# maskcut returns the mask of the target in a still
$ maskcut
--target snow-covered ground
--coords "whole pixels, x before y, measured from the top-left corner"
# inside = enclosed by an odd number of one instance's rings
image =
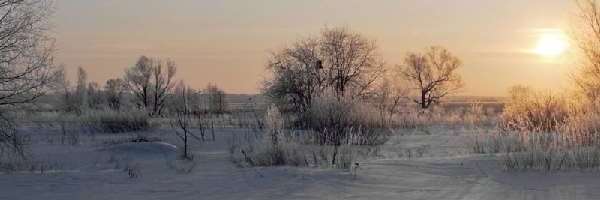
[[[245,129],[223,129],[218,131],[216,142],[191,143],[195,158],[193,163],[175,160],[177,148],[169,144],[178,144],[168,129],[155,131],[153,135],[162,135],[164,142],[156,143],[140,143],[108,144],[123,138],[112,135],[97,135],[94,140],[82,138],[83,144],[75,146],[58,144],[42,136],[34,140],[33,150],[36,160],[45,161],[49,168],[42,175],[40,170],[26,171],[0,175],[0,199],[14,200],[25,199],[122,199],[130,200],[145,199],[357,199],[503,199],[600,199],[600,172],[563,172],[557,173],[535,172],[504,172],[492,158],[469,154],[466,144],[469,139],[469,131],[433,128],[419,131],[401,131],[381,149],[381,157],[362,161],[356,175],[341,170],[291,167],[239,168],[230,162],[227,147],[227,138],[234,134],[245,134]],[[29,130],[34,134],[55,134],[45,128]],[[131,179],[126,169],[130,169],[139,177]]]

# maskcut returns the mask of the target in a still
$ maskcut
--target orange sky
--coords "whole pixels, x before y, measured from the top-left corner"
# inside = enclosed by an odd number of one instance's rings
[[[559,88],[568,86],[568,79],[565,72],[574,65],[569,52],[562,56],[553,58],[544,58],[529,51],[535,47],[541,32],[546,29],[561,29],[569,34],[569,20],[573,17],[574,3],[569,0],[456,0],[449,1],[433,0],[384,0],[380,1],[332,0],[283,1],[279,0],[179,0],[175,1],[153,0],[57,0],[53,32],[57,40],[57,62],[65,64],[72,77],[76,67],[81,66],[87,70],[91,79],[102,83],[109,78],[122,76],[124,69],[132,65],[140,55],[174,59],[178,65],[178,78],[195,87],[202,88],[209,82],[214,82],[230,93],[256,93],[264,74],[264,66],[269,53],[306,36],[317,34],[325,26],[345,26],[376,40],[380,47],[380,52],[389,65],[399,64],[407,51],[416,51],[431,45],[442,45],[452,51],[463,60],[464,66],[461,71],[466,85],[463,95],[501,96],[506,94],[507,88],[516,84],[524,84],[539,88]]]

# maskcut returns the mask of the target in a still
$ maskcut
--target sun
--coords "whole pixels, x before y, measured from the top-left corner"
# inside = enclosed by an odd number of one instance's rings
[[[546,32],[541,34],[538,40],[536,48],[534,49],[535,53],[541,56],[546,57],[557,57],[565,53],[568,49],[569,45],[565,36],[560,32]]]

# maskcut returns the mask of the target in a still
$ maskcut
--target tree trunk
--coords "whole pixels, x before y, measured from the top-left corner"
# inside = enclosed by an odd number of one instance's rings
[[[332,155],[332,163],[331,161],[332,166],[335,166],[336,162],[336,158],[338,153],[338,145],[335,145],[334,147],[334,151]]]
[[[422,109],[426,109],[428,108],[428,104],[426,102],[426,96],[427,92],[426,91],[422,91],[421,98],[421,107]]]
[[[187,135],[188,135],[187,131],[184,131],[184,157],[185,159],[189,159],[188,154],[188,139]]]

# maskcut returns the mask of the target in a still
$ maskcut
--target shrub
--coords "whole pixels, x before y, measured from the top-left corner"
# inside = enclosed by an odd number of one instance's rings
[[[29,141],[29,137],[20,132],[17,128],[17,124],[12,120],[11,116],[8,115],[0,111],[0,158],[4,157],[3,153],[4,154],[13,154],[18,157],[25,157],[26,152],[28,149]]]
[[[526,151],[528,145],[535,145],[536,141],[542,141],[541,137],[549,136],[549,134],[525,135],[527,134],[520,135],[516,133],[512,134],[504,133],[495,133],[497,134],[483,135],[484,134],[475,136],[474,141],[470,144],[471,150],[475,153],[481,154],[490,153],[500,153],[519,152]]]
[[[314,131],[296,130],[289,130],[284,128],[286,123],[285,119],[277,107],[271,106],[268,110],[265,118],[266,128],[261,132],[250,132],[240,135],[236,134],[228,141],[229,145],[229,150],[232,161],[240,166],[274,166],[283,165],[308,167],[309,166],[320,166],[347,169],[349,169],[359,156],[362,148],[367,149],[363,152],[372,152],[369,146],[362,147],[350,144],[349,140],[345,140],[339,145],[321,145],[308,142],[313,140]],[[361,135],[352,132],[347,135]]]
[[[580,169],[596,169],[600,167],[600,138],[599,134],[600,126],[598,122],[600,116],[599,107],[595,104],[577,99],[568,100],[563,97],[559,97],[548,94],[535,93],[530,88],[517,87],[511,90],[511,99],[502,115],[501,127],[500,132],[495,134],[476,138],[472,146],[473,151],[477,153],[502,153],[501,163],[504,168],[510,170],[520,169],[551,170]]]
[[[128,163],[125,167],[124,171],[126,171],[128,175],[128,177],[133,179],[142,177],[141,176],[141,164],[139,163]]]
[[[296,147],[293,141],[288,141],[285,135],[285,122],[282,115],[277,107],[273,105],[267,110],[266,119],[266,128],[262,137],[262,141],[260,141],[261,147],[257,148],[255,152],[247,152],[250,153],[255,153],[253,164],[260,166],[285,165],[294,165],[298,166],[300,162],[297,160],[293,160],[298,158]]]
[[[369,105],[365,103],[360,103],[354,100],[348,99],[338,99],[330,97],[323,97],[314,101],[308,112],[302,113],[300,118],[300,122],[305,129],[312,130],[313,134],[313,142],[322,145],[341,145],[345,140],[351,144],[360,145],[377,145],[385,143],[389,139],[390,132],[385,123],[380,120],[377,112]]]
[[[243,167],[247,166],[251,167],[256,166],[281,166],[285,165],[289,166],[310,167],[323,167],[330,168],[349,169],[352,163],[354,163],[362,152],[358,150],[362,147],[347,144],[339,146],[323,145],[316,145],[302,144],[296,141],[304,140],[299,138],[286,138],[276,146],[271,143],[266,143],[266,140],[260,136],[252,135],[254,133],[249,133],[245,136],[236,135],[229,142],[229,150],[232,161],[238,165]],[[372,151],[364,151],[367,152],[374,152]],[[334,158],[334,152],[336,155]]]
[[[508,133],[500,133],[476,138],[472,146],[472,150],[476,153],[500,153],[500,164],[507,170],[531,169],[534,170],[562,170],[576,168],[589,168],[580,166],[596,166],[598,162],[597,159],[593,159],[596,151],[589,151],[598,148],[594,147],[586,147],[578,145],[574,146],[568,146],[565,139],[561,133],[536,133],[514,132]]]
[[[106,111],[98,111],[94,112],[90,112],[86,113],[79,118],[81,124],[91,130],[95,132],[116,133],[128,132],[143,131],[147,130],[151,128],[150,119],[148,115],[144,113],[140,112],[132,112],[124,113],[126,112]]]
[[[509,170],[526,169],[551,171],[573,169],[600,169],[600,148],[596,147],[586,147],[564,148],[537,148],[532,148],[526,151],[509,153],[502,155],[501,163],[505,169]]]
[[[536,132],[548,132],[555,131],[567,122],[570,111],[567,100],[563,97],[551,94],[552,93],[542,93],[534,91],[529,87],[516,86],[511,89],[510,92],[511,97],[505,108],[501,118],[501,127],[506,130],[522,130]]]
[[[593,145],[600,146],[600,111],[599,107],[594,105],[584,104],[580,104],[571,114],[566,124],[562,126],[560,130],[564,135],[566,141],[571,145],[577,144],[586,145]]]

